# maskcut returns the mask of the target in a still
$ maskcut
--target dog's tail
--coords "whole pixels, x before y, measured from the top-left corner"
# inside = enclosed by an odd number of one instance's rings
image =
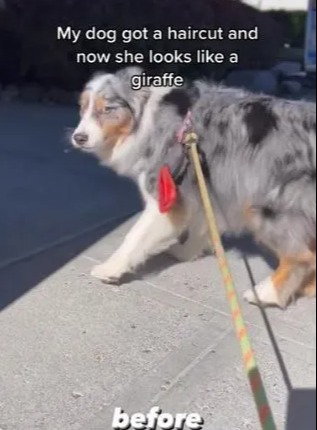
[[[276,188],[261,201],[252,205],[248,209],[248,214],[249,226],[261,242],[274,249],[274,251],[281,255],[296,256],[305,254],[309,250],[313,252],[313,246],[316,246],[316,171],[305,171],[294,173],[284,180],[282,185]]]

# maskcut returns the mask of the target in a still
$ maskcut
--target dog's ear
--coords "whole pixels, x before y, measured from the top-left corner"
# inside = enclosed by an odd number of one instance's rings
[[[117,72],[117,77],[122,81],[128,82],[130,83],[132,78],[135,76],[139,76],[142,75],[143,71],[144,70],[140,67],[134,66],[129,66],[131,67],[127,67]]]
[[[116,76],[120,80],[121,84],[124,89],[124,94],[127,98],[130,105],[133,109],[137,117],[140,116],[144,106],[150,96],[151,91],[149,87],[144,87],[137,91],[132,89],[132,78],[135,76],[141,76],[143,72],[143,68],[132,66],[121,70],[117,72]]]
[[[136,76],[142,76],[142,75],[144,71],[141,67],[132,66],[121,70],[115,75],[118,77],[125,89],[125,92],[129,90],[134,92],[135,93],[139,93],[139,95],[144,97],[148,94],[149,96],[150,91],[148,87],[144,87],[137,91],[136,90],[132,90],[132,78]]]

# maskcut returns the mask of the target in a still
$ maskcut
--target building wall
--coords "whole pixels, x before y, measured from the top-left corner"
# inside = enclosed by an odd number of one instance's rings
[[[309,0],[243,0],[244,2],[253,6],[257,7],[262,10],[278,9],[293,10],[307,10]]]

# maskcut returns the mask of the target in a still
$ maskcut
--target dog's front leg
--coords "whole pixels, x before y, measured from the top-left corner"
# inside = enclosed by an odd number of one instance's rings
[[[95,267],[92,271],[91,275],[108,283],[117,283],[124,275],[132,272],[145,262],[150,257],[158,254],[166,250],[177,242],[179,234],[182,228],[182,224],[183,218],[181,209],[177,209],[169,214],[160,214],[157,203],[153,201],[148,204],[138,220],[126,237],[123,243],[115,253],[104,263]]]

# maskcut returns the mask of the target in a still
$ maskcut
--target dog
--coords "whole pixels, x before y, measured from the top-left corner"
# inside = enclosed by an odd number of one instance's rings
[[[188,112],[192,115],[193,128],[198,136],[200,157],[221,232],[239,235],[249,231],[259,243],[275,253],[280,263],[274,274],[245,294],[245,299],[250,303],[284,307],[297,295],[316,295],[316,107],[314,103],[289,101],[198,81],[180,88],[162,87],[145,87],[137,91],[131,89],[131,78],[142,73],[138,68],[130,67],[114,73],[94,76],[84,89],[80,99],[81,120],[72,137],[72,144],[82,151],[93,154],[106,166],[136,182],[144,200],[144,211],[119,248],[107,261],[91,270],[93,276],[107,283],[119,282],[123,276],[134,271],[152,256],[168,251],[180,260],[190,260],[199,256],[209,248],[207,227],[197,186],[195,173],[184,148],[176,139]],[[169,165],[178,189],[177,201],[168,213],[160,212],[158,202],[158,176],[163,165]]]

